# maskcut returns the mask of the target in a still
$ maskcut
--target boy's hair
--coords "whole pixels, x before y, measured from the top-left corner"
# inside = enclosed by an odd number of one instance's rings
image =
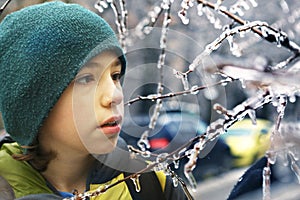
[[[74,78],[84,64],[97,54],[107,50],[112,50],[116,52],[120,59],[122,64],[122,73],[124,73],[126,61],[115,34],[109,25],[98,15],[76,4],[68,4],[60,2],[50,2],[27,7],[9,15],[0,23],[0,106],[6,131],[21,145],[29,146],[36,140],[39,129],[53,107],[65,89]]]

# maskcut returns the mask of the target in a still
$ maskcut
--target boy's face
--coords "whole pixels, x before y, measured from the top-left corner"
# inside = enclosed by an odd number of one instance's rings
[[[81,70],[73,81],[64,92],[44,123],[41,129],[39,139],[42,146],[58,152],[65,151],[69,151],[75,153],[85,153],[102,154],[110,152],[115,148],[120,130],[124,112],[123,103],[123,94],[120,82],[121,64],[116,54],[112,52],[103,52],[89,61]]]

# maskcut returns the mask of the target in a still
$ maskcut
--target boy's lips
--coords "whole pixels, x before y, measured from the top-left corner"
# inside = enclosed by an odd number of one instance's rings
[[[108,135],[114,134],[118,134],[120,132],[121,128],[122,117],[120,116],[114,116],[105,120],[96,128],[99,129],[105,134]]]

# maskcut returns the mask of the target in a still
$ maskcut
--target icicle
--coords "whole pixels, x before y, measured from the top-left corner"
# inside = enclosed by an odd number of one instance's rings
[[[194,4],[193,3],[194,0],[183,0],[181,3],[181,8],[182,8],[178,13],[178,15],[181,20],[183,24],[187,25],[189,22],[189,20],[187,16],[187,10],[192,7],[193,7]]]
[[[181,79],[184,89],[185,90],[189,90],[189,83],[187,77],[187,75],[186,74],[182,74]]]
[[[219,10],[219,8],[222,4],[224,0],[217,0],[216,4],[215,5],[215,10]]]
[[[176,169],[180,168],[179,167],[179,160],[174,160],[173,162],[175,170]]]
[[[231,6],[229,10],[230,12],[235,14],[236,12],[239,16],[243,16],[244,14],[244,10],[248,10],[250,9],[250,5],[245,1],[247,0],[238,0],[235,4]],[[249,0],[249,1],[253,7],[256,7],[257,5],[256,1],[254,0]]]
[[[175,1],[173,0],[163,0],[162,4],[161,5],[162,8],[166,10],[170,9],[171,4]]]
[[[191,154],[188,162],[185,164],[184,169],[184,174],[185,176],[189,182],[193,190],[195,190],[197,186],[197,183],[192,173],[193,169],[195,168],[197,157],[199,155],[194,155],[197,153],[195,152]]]
[[[222,86],[226,86],[229,82],[232,82],[234,80],[230,77],[228,75],[225,79],[221,80],[221,84]]]
[[[153,10],[149,11],[147,15],[147,17],[143,18],[138,24],[135,29],[135,35],[142,39],[146,36],[143,35],[148,35],[153,29],[153,27],[159,16],[162,12],[162,10],[161,6],[155,5],[157,6],[154,6]]]
[[[269,29],[267,27],[263,26],[261,28],[260,26],[261,32],[263,37],[266,38],[269,36]]]
[[[145,35],[149,35],[153,29],[153,27],[149,26],[145,26],[143,30],[143,32]],[[139,37],[142,38],[144,37]]]
[[[213,12],[207,7],[203,7],[202,10],[202,11],[205,15],[211,24],[213,24],[216,29],[221,29],[222,27],[220,19],[216,18]]]
[[[226,39],[228,42],[230,50],[231,49],[233,45],[233,35],[228,35]]]
[[[244,14],[244,13],[240,6],[235,6],[233,7],[232,7],[228,10],[232,13],[240,15],[238,16],[243,16]]]
[[[180,156],[179,155],[181,154],[174,154],[173,156],[173,160],[174,168],[176,169],[180,168],[179,167],[180,159],[179,161]]]
[[[209,140],[213,140],[219,136],[219,135],[224,133],[225,130],[223,125],[225,121],[225,119],[219,119],[213,122],[208,126],[206,131],[207,135],[207,137]]]
[[[294,146],[295,147],[290,147],[289,152],[289,153],[293,158],[296,162],[297,161],[299,160],[300,153],[298,147]]]
[[[180,156],[180,154],[184,152],[185,151],[181,152],[180,152],[173,155],[173,159],[175,160],[179,160]]]
[[[274,34],[276,41],[277,47],[281,47],[281,37],[280,33],[276,33]]]
[[[288,150],[288,153],[293,160],[298,161],[299,159],[299,154],[298,150],[299,150],[297,147],[293,146],[294,147],[290,147]]]
[[[289,102],[291,103],[295,103],[296,101],[296,96],[294,95],[290,95],[289,98]]]
[[[289,13],[290,9],[289,10],[289,6],[285,0],[281,0],[280,3],[280,5],[284,13]]]
[[[139,176],[139,174],[133,177],[131,177],[131,179],[133,182],[134,183],[136,192],[140,192],[141,191],[141,187],[139,179],[140,174]]]
[[[178,12],[178,15],[181,20],[181,22],[185,25],[189,24],[189,20],[187,16],[187,12],[183,10],[182,10]]]
[[[250,9],[250,7],[246,1],[242,1],[241,0],[240,5],[243,9],[248,10]]]
[[[159,59],[157,66],[158,69],[161,69],[163,65],[166,55],[165,52],[164,54],[160,54]],[[160,45],[167,45],[164,43],[162,44]],[[165,48],[165,46],[162,46],[160,47]]]
[[[253,125],[256,125],[257,124],[256,119],[256,114],[255,110],[251,109],[250,108],[247,112],[247,113],[250,118]]]
[[[156,161],[157,165],[156,165],[154,170],[157,171],[163,171],[167,174],[169,175],[170,173],[168,167],[169,169],[169,164],[167,163],[167,159],[165,158],[167,158],[169,154],[167,153],[162,153],[157,156]]]
[[[237,44],[234,42],[231,47],[230,50],[233,55],[237,57],[241,57],[242,56],[242,52],[239,47],[238,44]]]
[[[193,152],[193,149],[188,149],[190,150],[186,150],[184,153],[184,155],[188,157],[188,159]]]
[[[189,85],[187,77],[187,74],[185,74],[181,72],[174,69],[173,70],[173,74],[174,74],[176,78],[181,79],[182,85],[183,83],[184,90],[189,90]]]
[[[142,151],[141,155],[145,158],[149,158],[151,156],[151,152],[149,150],[146,150]],[[145,143],[144,146],[146,146]]]
[[[165,63],[165,59],[166,55],[165,53],[165,49],[167,46],[167,37],[169,28],[168,28],[170,23],[171,23],[170,15],[169,11],[171,10],[166,10],[164,16],[163,24],[161,33],[160,42],[161,54],[160,52],[159,60],[157,66],[158,69],[161,69]],[[169,4],[168,9],[170,9],[170,5]]]
[[[203,3],[202,5],[201,3],[197,5],[197,14],[200,16],[204,15],[203,14]]]
[[[270,181],[271,170],[269,166],[265,167],[264,166],[263,173],[263,200],[271,200],[271,194],[270,189],[271,179]]]
[[[295,174],[298,180],[299,185],[300,183],[300,169],[296,162],[293,160],[291,162],[291,168]]]
[[[128,35],[127,28],[127,24],[128,12],[126,8],[126,1],[124,0],[119,0],[120,7],[121,9],[121,13],[120,20],[122,37],[123,47],[125,47],[125,53],[126,51],[126,39]]]
[[[149,130],[146,130],[142,135],[137,144],[139,148],[143,151],[147,151],[145,150],[150,148],[150,144],[148,138],[148,134]]]
[[[282,163],[285,167],[289,166],[289,162],[288,155],[286,150],[283,150],[283,152],[281,154],[282,159]]]
[[[298,180],[299,185],[300,183],[300,168],[296,162],[294,158],[290,153],[289,156],[290,154],[291,164],[291,168],[294,173],[296,176]]]
[[[274,164],[276,163],[277,157],[277,153],[272,151],[269,151],[267,152],[268,162],[273,165]]]
[[[271,143],[269,150],[266,153],[266,155],[268,159],[268,163],[269,163],[273,165],[276,163],[278,154],[277,153],[276,148],[277,146],[281,146],[283,142],[282,139],[280,132],[278,130],[274,129],[272,132],[270,139]]]
[[[94,5],[95,9],[97,9],[101,14],[104,10],[104,9],[108,8],[108,5],[106,1],[104,0],[98,0]]]
[[[233,55],[237,57],[240,57],[242,55],[241,50],[240,50],[238,45],[234,42],[233,35],[230,35],[226,38],[229,44],[230,50]]]
[[[172,179],[174,188],[175,187],[177,187],[179,182],[177,177],[173,176]]]
[[[209,88],[210,89],[204,91],[204,95],[206,99],[211,100],[212,100],[216,99],[219,95],[219,94],[216,88],[214,87],[213,87]]]
[[[239,79],[239,80],[241,84],[241,86],[244,90],[246,87],[245,80],[243,79]]]
[[[184,169],[184,173],[191,186],[193,190],[195,190],[197,186],[197,183],[192,173],[192,172],[195,167],[197,162],[198,156],[200,152],[205,146],[207,139],[208,138],[200,138],[199,140],[189,152],[190,154],[188,155],[189,161],[185,164]]]
[[[107,1],[112,9],[115,16],[115,22],[119,35],[119,41],[122,47],[122,48],[126,53],[127,43],[126,45],[127,31],[127,12],[124,0],[120,0],[119,2],[121,11],[119,10],[117,5],[115,1],[109,0],[107,0]]]
[[[282,45],[282,43],[286,42],[287,38],[287,34],[283,32],[277,32],[279,33],[274,33],[275,39],[276,39],[277,47],[281,47]]]
[[[277,111],[282,119],[283,115],[284,117],[284,113],[287,103],[287,97],[284,95],[280,95],[278,98],[278,102]]]
[[[197,185],[197,183],[191,171],[184,171],[184,173],[191,186],[193,191],[196,191]]]
[[[214,28],[217,29],[222,29],[222,24],[220,19],[218,18],[216,18],[216,20],[214,24]]]
[[[199,91],[197,88],[199,87],[196,85],[195,85],[191,87],[190,92],[191,94],[196,95],[200,92]]]
[[[257,0],[249,0],[249,1],[252,5],[253,7],[257,7],[258,5],[256,1]]]
[[[161,107],[162,107],[162,101],[161,99],[157,99],[154,111],[151,117],[150,122],[148,127],[152,130],[153,130],[156,125],[157,120],[159,116]]]

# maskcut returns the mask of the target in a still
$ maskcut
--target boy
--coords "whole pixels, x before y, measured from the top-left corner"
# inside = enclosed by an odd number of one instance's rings
[[[6,130],[16,143],[7,143],[3,145],[0,154],[0,174],[13,188],[16,198],[29,199],[60,199],[74,196],[74,194],[90,191],[115,183],[129,174],[128,170],[132,167],[139,169],[144,168],[147,164],[138,162],[118,153],[113,153],[117,145],[126,150],[126,145],[118,138],[121,127],[123,116],[123,96],[120,78],[125,73],[126,61],[115,35],[110,27],[102,18],[78,5],[59,2],[51,2],[28,7],[7,16],[0,25],[0,106]],[[139,179],[142,191],[137,192],[132,180],[123,181],[94,199],[186,199],[180,187],[173,187],[172,182],[162,173],[147,172],[141,175]],[[116,165],[109,166],[98,160],[115,160],[122,166],[116,169]],[[127,169],[121,167],[127,165]]]

